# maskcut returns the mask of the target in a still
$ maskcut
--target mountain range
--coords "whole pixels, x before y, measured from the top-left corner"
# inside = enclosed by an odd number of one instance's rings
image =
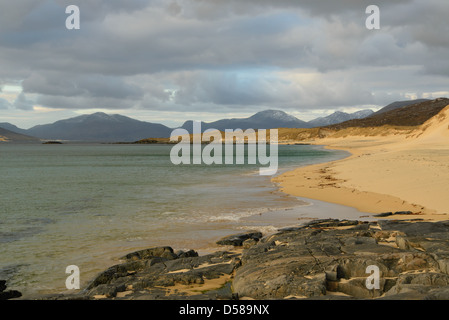
[[[57,121],[51,124],[38,125],[28,129],[22,129],[10,123],[0,123],[0,127],[10,132],[27,136],[38,137],[44,140],[96,141],[101,142],[132,142],[147,138],[168,138],[174,129],[161,124],[142,121],[116,114],[110,115],[100,112]],[[428,100],[412,100],[395,102],[375,112],[371,110],[363,110],[352,113],[336,112],[328,116],[319,118],[306,122],[279,110],[267,110],[259,112],[247,118],[241,118],[223,119],[208,123],[202,122],[202,131],[212,128],[220,130],[240,128],[244,130],[250,128],[259,129],[288,128],[308,128],[338,125],[371,118],[390,111]],[[193,120],[188,120],[180,127],[192,132]],[[2,136],[8,139],[8,135],[0,135]]]
[[[235,129],[239,128],[245,130],[250,128],[257,129],[270,129],[283,127],[288,128],[310,128],[311,126],[306,122],[284,112],[279,110],[266,110],[257,113],[247,118],[241,118],[223,119],[216,121],[207,123],[205,122],[201,122],[201,127],[202,131],[209,129],[216,129],[222,131],[226,129]],[[193,120],[188,120],[180,127],[192,133],[192,128]]]
[[[331,125],[344,122],[349,120],[358,119],[362,119],[370,116],[375,113],[369,109],[362,110],[352,113],[348,113],[337,111],[330,115],[326,117],[320,117],[310,121],[307,123],[313,127],[319,127]]]

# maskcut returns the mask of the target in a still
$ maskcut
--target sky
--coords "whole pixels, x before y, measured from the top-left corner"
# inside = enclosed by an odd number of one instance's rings
[[[368,108],[375,110],[394,101],[449,96],[449,2],[445,0],[231,0],[0,0],[0,122],[9,122],[24,128],[98,111],[129,116],[140,120],[161,123],[173,127],[180,125],[186,120],[212,121],[224,118],[245,117],[266,109],[282,110],[305,121],[337,111],[351,112]],[[65,21],[74,17],[65,11],[68,5],[77,5],[80,12],[80,29],[68,29]],[[380,29],[367,29],[366,24],[372,13],[365,10],[370,5],[378,5]]]

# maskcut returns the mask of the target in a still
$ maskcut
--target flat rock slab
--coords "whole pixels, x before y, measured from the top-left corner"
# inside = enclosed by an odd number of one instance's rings
[[[171,247],[158,247],[132,253],[124,257],[125,262],[111,267],[98,275],[87,287],[83,292],[83,296],[94,299],[141,299],[145,297],[149,299],[207,299],[221,297],[225,293],[225,298],[232,299],[232,291],[221,288],[208,287],[203,294],[199,294],[201,290],[201,286],[210,280],[223,278],[227,279],[241,263],[237,254],[225,251],[216,252],[208,255],[200,256],[192,250],[175,253]],[[181,289],[171,290],[177,286],[183,289],[198,286],[198,295],[187,294]]]
[[[262,239],[255,245],[243,252],[242,259],[242,266],[238,268],[233,283],[234,290],[239,296],[257,299],[283,299],[287,298],[306,299],[314,299],[336,293],[343,294],[353,298],[376,298],[389,299],[411,297],[424,299],[445,297],[448,291],[449,249],[448,241],[449,231],[449,222],[399,222],[395,221],[367,222],[327,219],[314,221],[298,228],[289,228]],[[380,269],[380,289],[370,289],[366,288],[367,268],[373,265]],[[407,241],[407,246],[397,245]]]

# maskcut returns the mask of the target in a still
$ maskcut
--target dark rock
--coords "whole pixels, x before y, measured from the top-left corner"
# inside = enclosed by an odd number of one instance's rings
[[[355,220],[351,220],[327,219],[318,219],[307,223],[303,226],[310,228],[332,228],[339,227],[356,226],[360,224],[364,224],[366,222],[363,222]]]
[[[154,262],[153,258],[152,260],[134,261],[128,262],[121,264],[112,266],[106,270],[102,272],[88,285],[87,289],[89,290],[99,285],[103,284],[107,284],[118,278],[128,276],[136,272],[136,271],[152,265]],[[157,258],[155,260],[165,261],[165,259]]]
[[[243,241],[242,245],[244,249],[248,249],[258,243],[257,242],[255,239],[245,239],[247,240]]]
[[[155,257],[159,257],[169,259],[175,259],[179,257],[174,253],[173,248],[169,247],[165,246],[166,247],[158,247],[146,249],[138,251],[128,254],[121,258],[121,260],[133,260],[150,259]]]
[[[408,236],[422,236],[428,234],[442,233],[447,235],[449,231],[449,221],[433,222],[417,222],[411,223],[406,221],[396,220],[379,220],[378,223],[383,230],[395,230],[400,231],[404,233]]]
[[[175,253],[178,258],[194,257],[198,257],[198,253],[197,252],[193,250],[183,251],[182,250],[180,251]]]
[[[411,211],[398,211],[393,214],[395,215],[410,215],[414,213]]]
[[[8,290],[10,291],[5,291],[0,293],[0,300],[6,300],[18,298],[22,296],[22,293],[16,290]]]
[[[0,280],[0,300],[6,300],[18,298],[22,296],[22,293],[16,290],[14,290],[4,291],[7,289],[6,280]]]
[[[111,298],[116,297],[116,296],[118,292],[122,292],[126,290],[126,288],[124,285],[118,286],[113,285],[109,284],[102,284],[93,288],[89,293],[90,296],[101,295],[105,296],[107,298]]]
[[[243,253],[242,266],[238,268],[234,281],[234,291],[240,295],[256,299],[276,299],[288,296],[315,298],[329,291],[337,291],[359,298],[380,298],[388,291],[391,296],[401,296],[414,289],[413,295],[422,297],[431,290],[446,285],[444,273],[448,271],[449,251],[443,251],[442,247],[448,247],[445,239],[449,231],[446,224],[436,225],[421,222],[409,223],[388,222],[383,224],[371,223],[362,224],[351,221],[338,221],[333,218],[310,222],[300,229],[286,229],[264,239]],[[376,265],[380,272],[380,287],[377,291],[367,289],[365,282],[368,276],[366,267]],[[408,283],[400,277],[412,272],[418,272],[428,275],[416,277]],[[442,268],[446,270],[430,278],[428,273]],[[332,228],[343,225],[355,227],[342,230]],[[414,247],[423,241],[427,241],[419,250]],[[422,225],[425,232],[418,237],[418,231]],[[441,239],[430,242],[430,237],[437,236]],[[426,246],[433,251],[428,253],[421,249]],[[378,225],[387,226],[387,228],[379,230]],[[388,243],[389,239],[391,246],[379,242]],[[406,233],[414,235],[412,239]]]
[[[430,290],[428,294],[424,297],[424,300],[449,300],[449,287],[445,287],[441,288],[437,288]]]
[[[184,252],[177,252],[177,259],[171,259],[160,257],[155,257],[155,253],[165,257],[167,250],[158,249],[156,253],[153,249],[143,250],[129,257],[133,259],[136,257],[144,257],[138,260],[130,260],[121,264],[113,266],[98,275],[88,286],[84,294],[89,297],[100,296],[109,299],[125,299],[149,297],[161,299],[172,299],[175,297],[184,299],[185,293],[168,294],[168,291],[163,289],[171,287],[177,284],[188,286],[195,286],[200,285],[210,279],[215,279],[227,275],[231,275],[241,262],[237,254],[223,251],[203,256],[199,256],[195,251],[191,250]],[[117,297],[117,293],[127,290],[127,295],[123,297]],[[197,296],[195,299],[201,299],[206,297]],[[169,248],[167,252],[172,252]],[[216,291],[216,295],[220,294]]]
[[[251,231],[243,233],[237,234],[236,234],[225,237],[216,242],[219,245],[227,245],[238,246],[242,246],[244,241],[248,239],[252,239],[256,241],[257,241],[262,238],[262,233],[257,231]]]
[[[373,216],[378,217],[385,217],[393,215],[410,215],[414,213],[411,211],[397,211],[395,212],[386,212],[375,215]]]
[[[382,213],[374,215],[376,217],[385,217],[393,215],[393,212],[385,212],[383,213]]]

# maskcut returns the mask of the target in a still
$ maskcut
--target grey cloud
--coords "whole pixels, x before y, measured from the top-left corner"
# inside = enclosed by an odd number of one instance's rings
[[[201,19],[214,19],[226,17],[230,15],[246,15],[257,14],[271,10],[304,10],[314,16],[321,16],[327,18],[332,18],[338,15],[350,13],[354,13],[363,15],[367,6],[374,4],[372,0],[345,0],[327,1],[305,0],[279,0],[275,1],[269,0],[247,0],[243,1],[237,0],[178,0],[176,3],[180,5],[185,13]],[[386,9],[399,5],[413,4],[413,0],[393,0],[391,1],[384,1],[378,5]]]
[[[32,101],[28,100],[24,93],[23,92],[19,94],[13,104],[13,107],[20,110],[29,111],[33,110],[34,107],[34,103]]]
[[[143,91],[138,87],[133,85],[127,84],[123,78],[105,76],[96,74],[90,75],[81,75],[59,72],[61,73],[54,72],[50,73],[45,73],[33,74],[28,78],[23,81],[22,85],[25,92],[71,97],[76,96],[101,97],[119,99],[138,99],[143,97]]]
[[[62,0],[20,0],[20,2],[16,1],[2,1],[0,13],[0,26],[3,31],[28,30],[45,29],[55,27],[63,26],[68,15],[65,12],[66,7],[70,5],[77,5],[80,9],[83,21],[87,22],[98,21],[102,21],[108,14],[122,12],[130,13],[144,8],[155,1],[147,0],[135,0],[131,1],[123,0],[94,0],[84,1]]]
[[[256,72],[253,74],[249,72],[245,73],[234,72],[230,71],[226,72],[209,72],[195,73],[186,78],[178,79],[177,84],[182,88],[176,92],[176,102],[182,104],[189,104],[197,102],[229,105],[253,105],[271,103],[279,100],[277,89],[280,81],[274,77],[268,78]]]
[[[83,28],[83,37],[62,30],[57,33],[65,35],[65,41],[61,40],[57,46],[41,45],[33,51],[33,64],[36,69],[60,69],[116,75],[129,75],[158,72],[166,70],[180,70],[224,68],[243,66],[271,66],[287,68],[308,66],[323,71],[367,63],[362,54],[359,58],[356,53],[369,51],[375,33],[367,31],[364,27],[364,3],[357,5],[355,1],[336,1],[325,3],[317,1],[256,1],[251,1],[181,1],[164,4],[165,8],[159,8],[160,2],[148,2],[148,7],[142,4],[140,12],[113,10],[113,4],[106,5],[103,1],[95,1],[90,5],[93,10],[82,9],[91,15],[98,11],[97,23]],[[392,42],[378,44],[387,45],[386,50],[396,49],[392,53],[368,57],[372,63],[397,63],[398,57],[406,56],[423,63],[422,55],[410,56],[410,52],[397,53],[401,46],[410,46],[421,38],[430,39],[427,33],[421,35],[417,32],[409,34],[410,40],[401,44],[402,33],[394,32]],[[201,21],[176,15],[170,18],[164,14],[167,7],[179,12],[198,7],[204,8],[213,7],[227,19]],[[256,15],[245,17],[227,16],[222,7],[243,7],[257,11]],[[324,13],[335,12],[334,18],[330,21],[305,19],[301,8]],[[388,7],[409,4],[407,0],[381,4],[388,18]],[[338,17],[338,12],[350,10],[357,12],[357,18]],[[28,65],[25,55],[18,65]],[[438,34],[435,30],[433,38],[439,39]],[[405,26],[412,25],[410,21]],[[289,18],[292,22],[286,23]],[[276,10],[271,12],[273,6]]]
[[[10,102],[3,98],[0,98],[0,109],[4,110],[6,109],[10,109],[11,107],[11,106]]]
[[[66,97],[68,96],[47,95],[39,95],[36,100],[36,104],[45,106],[49,108],[66,109],[130,109],[135,105],[135,101],[129,100],[117,99],[110,97],[96,97],[74,96]]]
[[[356,103],[364,104],[375,102],[371,89],[347,78],[352,78],[340,72],[334,73],[325,76],[317,73],[310,75],[305,72],[304,77],[294,72],[283,74],[273,74],[271,70],[266,70],[246,70],[246,72],[231,71],[202,71],[174,73],[161,80],[172,79],[171,88],[171,99],[167,99],[170,95],[157,98],[153,95],[146,95],[143,103],[138,106],[142,108],[155,108],[159,105],[165,105],[172,109],[178,110],[207,107],[212,108],[226,108],[234,111],[248,107],[255,108],[280,107],[288,109],[314,108],[346,106]]]

